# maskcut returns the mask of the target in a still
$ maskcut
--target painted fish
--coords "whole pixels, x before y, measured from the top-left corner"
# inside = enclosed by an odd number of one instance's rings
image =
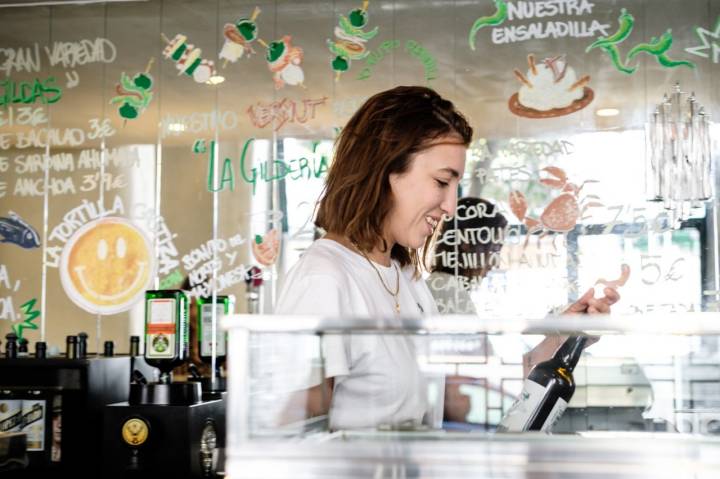
[[[0,217],[0,243],[13,243],[23,248],[29,249],[40,247],[40,241],[39,236],[35,229],[14,212],[10,211],[8,217]]]

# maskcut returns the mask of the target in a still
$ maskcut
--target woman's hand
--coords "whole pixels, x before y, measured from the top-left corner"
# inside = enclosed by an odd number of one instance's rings
[[[579,299],[564,310],[563,314],[610,314],[612,305],[619,301],[620,297],[617,288],[624,285],[629,277],[630,267],[623,263],[621,277],[611,282],[600,278],[595,284],[604,284],[603,297],[595,298],[595,287],[589,289]],[[567,338],[567,336],[551,335],[545,337],[542,342],[523,356],[523,373],[525,378],[534,365],[551,357],[559,347]],[[585,345],[585,349],[600,340],[599,336],[588,336],[588,340]]]
[[[594,298],[595,289],[591,288],[580,298],[574,303],[569,306],[564,312],[564,314],[574,314],[578,313],[597,314],[609,314],[611,311],[611,306],[617,302],[620,298],[618,291],[612,287],[605,287],[603,290],[604,296],[600,298]]]
[[[595,285],[605,285],[603,291],[604,297],[600,298],[594,298],[595,287],[590,289],[577,301],[568,307],[565,311],[566,314],[578,313],[599,314],[609,314],[611,305],[617,302],[620,298],[617,288],[625,285],[630,275],[630,267],[626,264],[621,264],[621,275],[615,280],[608,280],[601,278],[596,281]]]

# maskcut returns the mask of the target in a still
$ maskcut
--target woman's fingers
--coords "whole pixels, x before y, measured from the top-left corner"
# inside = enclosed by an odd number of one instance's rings
[[[624,264],[622,266],[622,274],[618,280],[611,281],[607,281],[603,279],[598,280],[595,284],[603,284],[607,286],[603,289],[604,297],[598,298],[591,297],[587,302],[587,312],[590,314],[610,314],[610,306],[614,304],[620,300],[620,295],[617,290],[618,287],[624,285],[628,279],[630,274],[630,269],[628,265]]]
[[[612,287],[606,287],[603,291],[605,296],[601,298],[593,298],[594,289],[590,288],[587,292],[574,303],[569,306],[565,311],[566,314],[571,313],[605,314],[611,313],[611,306],[620,300],[620,295],[616,289]]]
[[[601,308],[600,308],[592,306],[588,308],[587,313],[590,314],[608,314],[609,312],[609,308],[608,310],[604,310]]]
[[[574,303],[569,306],[564,312],[565,314],[578,313],[582,313],[587,311],[588,305],[589,300],[591,300],[593,296],[594,291],[591,287],[587,292]]]
[[[589,314],[609,314],[611,309],[611,304],[607,298],[603,298],[597,299],[594,298],[589,301],[587,310]]]
[[[604,289],[605,298],[602,299],[606,299],[608,304],[611,305],[615,303],[620,300],[620,295],[617,290],[617,289],[609,287],[608,287]]]

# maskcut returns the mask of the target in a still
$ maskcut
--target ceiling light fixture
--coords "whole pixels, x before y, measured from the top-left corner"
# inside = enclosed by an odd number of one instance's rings
[[[225,78],[223,76],[217,75],[212,75],[206,82],[207,84],[212,85],[217,85],[224,82]]]
[[[615,108],[602,108],[597,110],[596,111],[596,115],[602,117],[608,117],[617,116],[620,112],[620,110]]]

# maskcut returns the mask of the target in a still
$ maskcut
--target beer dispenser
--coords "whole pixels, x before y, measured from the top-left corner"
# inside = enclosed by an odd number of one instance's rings
[[[225,402],[217,396],[203,398],[200,383],[191,381],[173,381],[172,370],[189,361],[189,337],[188,298],[182,290],[146,291],[145,298],[145,363],[160,369],[159,382],[150,382],[141,374],[135,374],[127,402],[108,405],[105,409],[103,436],[104,466],[103,477],[114,478],[162,477],[171,475],[190,478],[216,477],[219,449],[224,441]]]

